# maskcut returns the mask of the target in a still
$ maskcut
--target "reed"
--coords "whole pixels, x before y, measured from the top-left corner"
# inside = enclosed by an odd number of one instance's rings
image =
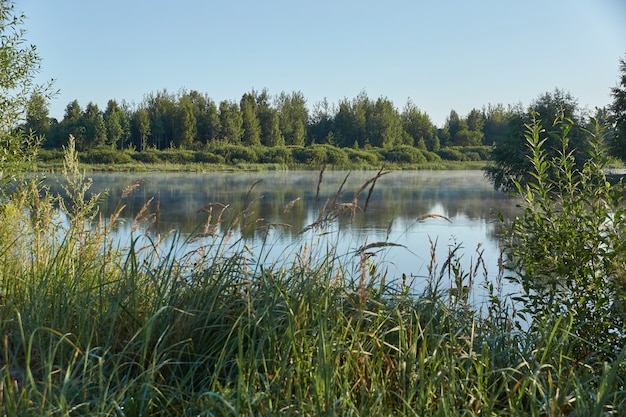
[[[320,245],[308,234],[277,262],[267,263],[268,242],[251,249],[236,231],[249,227],[276,227],[253,218],[253,201],[247,201],[239,213],[216,201],[200,209],[208,217],[191,237],[174,234],[168,245],[158,229],[158,207],[149,202],[135,217],[132,241],[126,246],[115,246],[110,235],[119,218],[99,220],[96,202],[82,192],[89,181],[80,175],[75,154],[66,160],[69,178],[67,193],[73,200],[63,202],[31,182],[6,198],[0,213],[0,332],[2,336],[0,378],[0,411],[10,416],[71,415],[181,416],[188,415],[415,415],[616,415],[626,407],[623,349],[611,363],[596,356],[576,356],[571,316],[546,321],[527,332],[516,326],[515,307],[510,296],[499,291],[501,276],[488,278],[479,247],[468,271],[461,267],[461,246],[451,247],[448,258],[438,261],[433,253],[425,280],[431,284],[417,292],[410,276],[389,277],[379,261],[389,249],[401,249],[393,242],[365,242],[353,253],[340,253],[332,243]],[[365,184],[348,203],[341,203],[342,186],[322,207],[317,220],[305,230],[323,234],[330,223],[366,210],[371,190],[382,171]],[[468,294],[477,284],[489,287],[490,302],[484,306],[472,303]],[[138,188],[142,184],[130,184],[119,201]],[[60,206],[73,214],[65,222]],[[184,253],[192,239],[195,247]]]

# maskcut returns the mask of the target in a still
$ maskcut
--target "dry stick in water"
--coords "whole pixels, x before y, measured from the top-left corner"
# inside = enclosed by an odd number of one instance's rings
[[[323,178],[323,174],[325,170],[326,166],[326,164],[325,163],[322,167],[321,171],[320,171],[317,185],[316,196],[316,202],[320,201],[319,200],[320,188]]]

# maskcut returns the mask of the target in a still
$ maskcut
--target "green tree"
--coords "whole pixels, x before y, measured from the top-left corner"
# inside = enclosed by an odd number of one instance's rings
[[[21,27],[24,22],[25,16],[15,11],[14,1],[6,0],[0,0],[0,179],[10,178],[26,167],[34,158],[40,141],[31,134],[27,134],[17,126],[27,117],[30,99],[39,95],[46,101],[50,96],[50,84],[41,87],[35,83],[35,77],[40,67],[40,58],[36,51],[35,46],[25,44],[25,31]]]
[[[77,100],[74,100],[66,106],[63,119],[61,121],[57,129],[57,133],[55,143],[58,146],[65,146],[68,142],[70,135],[74,137],[77,148],[83,147],[86,141],[86,133],[85,128],[82,122],[83,112]]]
[[[368,109],[367,116],[366,127],[367,131],[366,136],[368,143],[374,146],[386,149],[390,148],[397,144],[400,144],[403,134],[403,130],[400,117],[392,102],[386,98],[380,98]]]
[[[301,92],[294,92],[290,94],[282,92],[277,99],[277,108],[279,116],[280,129],[286,145],[291,145],[304,146],[306,137],[306,130],[308,123],[308,111],[306,105],[306,100]]]
[[[173,138],[172,143],[176,146],[183,149],[190,149],[192,146],[197,134],[196,119],[194,112],[194,105],[189,95],[185,94],[179,98],[178,105],[175,109],[173,124]]]
[[[242,97],[240,103],[240,108],[242,116],[242,124],[243,132],[242,141],[244,145],[253,146],[261,144],[261,129],[259,120],[257,114],[257,107],[256,94],[253,90],[251,93],[245,93]]]
[[[148,145],[154,146],[158,149],[163,149],[169,147],[173,139],[173,121],[175,117],[176,110],[175,97],[166,90],[154,94],[150,94],[146,99],[146,105],[150,118],[151,134]]]
[[[82,148],[77,148],[81,150],[98,147],[104,145],[106,140],[106,128],[103,116],[96,103],[89,102],[81,118],[81,123],[85,130],[85,142],[82,143]]]
[[[459,131],[467,127],[464,122],[459,115],[455,110],[451,110],[449,117],[447,119],[446,124],[450,138],[453,142],[456,135]]]
[[[326,98],[322,102],[318,102],[314,106],[309,126],[309,142],[312,143],[335,145],[334,140],[334,121],[336,110],[331,106]]]
[[[542,126],[547,132],[543,149],[549,159],[560,157],[562,146],[558,139],[564,135],[568,137],[569,144],[576,167],[580,168],[587,161],[590,150],[590,144],[582,126],[586,125],[585,118],[576,101],[569,93],[556,89],[553,93],[548,92],[539,96],[528,108],[526,112],[514,115],[509,120],[509,128],[506,136],[497,143],[492,153],[493,163],[485,172],[497,188],[510,189],[516,181],[523,183],[528,181],[531,168],[527,143],[525,135],[526,126],[536,123]],[[562,129],[569,129],[565,133]]]
[[[143,152],[147,148],[148,144],[148,138],[151,134],[150,129],[150,120],[148,112],[145,108],[138,108],[134,113],[131,122],[134,133],[136,139],[134,142],[135,147]]]
[[[24,132],[28,135],[40,135],[44,140],[44,145],[47,141],[47,135],[49,134],[51,127],[51,121],[47,104],[47,99],[39,92],[34,92],[28,102],[26,112],[26,122],[24,125]]]
[[[260,129],[260,140],[263,145],[273,147],[280,146],[284,146],[284,139],[280,130],[280,119],[277,110],[270,105],[270,98],[268,92],[264,89],[261,93],[256,96],[256,103]]]
[[[121,115],[122,111],[115,100],[109,100],[103,115],[106,132],[106,143],[115,149],[121,143],[124,132]]]
[[[497,105],[488,105],[486,109],[483,110],[485,121],[483,131],[484,135],[482,144],[491,146],[504,140],[508,134],[509,126],[509,122],[511,118],[515,114],[513,108],[506,109],[501,103]]]
[[[243,121],[241,112],[237,103],[224,100],[220,102],[219,108],[220,130],[220,139],[232,144],[240,144],[243,133]]]
[[[335,135],[338,147],[353,147],[356,143],[359,148],[363,148],[367,142],[366,132],[367,116],[368,110],[372,103],[363,91],[358,96],[351,101],[345,99],[340,102],[338,111],[335,117]]]
[[[217,139],[219,132],[219,118],[217,106],[211,98],[204,94],[202,94],[195,90],[193,90],[187,94],[193,106],[193,112],[196,122],[196,140],[201,144],[205,145]]]
[[[406,105],[401,116],[403,128],[408,134],[412,141],[409,145],[418,145],[421,141],[427,150],[432,151],[438,151],[440,148],[440,143],[437,134],[437,129],[431,121],[430,117],[425,113],[420,111],[410,100]]]
[[[626,58],[621,59],[619,68],[621,73],[619,83],[611,89],[613,101],[609,108],[610,114],[610,118],[614,125],[614,131],[612,137],[609,141],[609,150],[610,154],[626,162]]]

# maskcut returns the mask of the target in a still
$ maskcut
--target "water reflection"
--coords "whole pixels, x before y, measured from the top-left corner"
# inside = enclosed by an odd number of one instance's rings
[[[329,229],[335,243],[349,248],[356,248],[367,242],[390,241],[407,247],[385,253],[385,262],[393,274],[425,275],[425,267],[430,258],[430,240],[438,242],[438,258],[443,260],[447,253],[447,247],[455,242],[462,243],[468,253],[465,257],[470,260],[479,244],[489,268],[496,268],[499,255],[500,222],[497,217],[500,212],[508,219],[516,213],[515,200],[511,197],[495,191],[480,171],[403,171],[386,174],[377,180],[367,202],[367,210],[363,212],[369,189],[363,190],[358,199],[359,208],[353,217],[348,213]],[[174,229],[186,235],[194,232],[206,221],[207,213],[199,210],[210,203],[222,203],[229,206],[228,213],[233,216],[245,210],[254,227],[239,229],[251,247],[267,235],[263,227],[273,223],[288,224],[287,228],[272,229],[272,244],[283,247],[298,239],[302,230],[315,221],[326,202],[335,200],[340,203],[351,203],[364,182],[375,176],[377,172],[324,172],[321,184],[319,171],[232,173],[222,172],[200,173],[94,173],[89,175],[93,180],[93,192],[108,191],[109,198],[101,205],[105,218],[125,203],[121,218],[131,219],[150,198],[154,197],[152,211],[159,200],[159,227],[161,231]],[[148,180],[121,201],[120,197],[126,187],[139,180]],[[440,218],[419,219],[430,212],[448,217],[450,221]]]

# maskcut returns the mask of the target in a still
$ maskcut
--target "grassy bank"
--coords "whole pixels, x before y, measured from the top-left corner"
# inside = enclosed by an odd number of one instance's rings
[[[334,246],[317,247],[314,237],[300,242],[278,263],[264,263],[267,246],[247,247],[246,242],[233,240],[237,233],[215,233],[223,222],[233,231],[251,224],[245,213],[232,213],[217,202],[205,206],[206,221],[192,237],[176,236],[176,240],[195,239],[194,251],[185,254],[184,245],[165,246],[152,226],[159,214],[141,211],[132,219],[135,239],[126,247],[115,247],[110,237],[118,218],[98,219],[98,197],[85,198],[89,182],[79,168],[77,156],[70,147],[65,160],[67,184],[65,201],[49,194],[33,181],[3,199],[0,227],[0,333],[2,337],[0,380],[0,411],[9,416],[71,415],[179,416],[184,415],[415,415],[504,415],[508,416],[619,415],[626,407],[624,348],[592,339],[571,311],[557,310],[542,314],[536,300],[523,292],[518,303],[498,290],[507,270],[486,278],[480,254],[466,254],[452,248],[448,259],[430,259],[425,290],[416,293],[407,276],[389,277],[375,262],[393,242],[371,242],[354,253],[339,253]],[[352,204],[327,203],[308,230],[321,235],[330,221],[350,216],[353,210],[366,210],[368,191],[382,171],[358,191]],[[483,280],[490,289],[490,302],[480,306],[469,303],[464,294]],[[518,239],[524,234],[536,236],[534,225],[522,222],[509,239],[517,245],[537,243]],[[539,252],[525,253],[520,249],[517,255],[534,262],[537,280],[543,272]],[[471,270],[460,269],[459,256],[474,256]],[[567,241],[579,239],[572,221],[562,221],[562,227],[571,226]],[[559,218],[555,213],[530,211],[529,218]],[[132,183],[119,198],[121,207],[126,196],[142,185]],[[618,255],[610,258],[618,272],[624,265]],[[538,198],[543,182],[527,194]],[[61,221],[57,214],[58,205],[68,217]]]

